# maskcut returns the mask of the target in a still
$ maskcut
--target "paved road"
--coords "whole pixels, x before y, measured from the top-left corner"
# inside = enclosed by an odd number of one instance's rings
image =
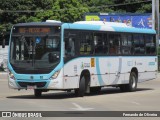
[[[158,79],[138,84],[138,88],[136,92],[133,92],[121,93],[119,89],[117,88],[103,88],[101,92],[97,94],[93,94],[87,95],[83,97],[77,97],[72,93],[74,92],[69,93],[61,91],[51,91],[43,94],[43,95],[40,99],[36,99],[33,94],[33,90],[23,90],[19,91],[11,89],[8,88],[8,86],[7,75],[4,73],[0,73],[0,111],[71,111],[76,110],[76,111],[80,110],[101,111],[160,111],[160,73],[157,78]],[[152,118],[145,118],[149,120]],[[68,118],[64,118],[68,120],[70,119]],[[57,118],[55,119],[59,119],[61,118]],[[90,119],[92,118],[88,118],[86,119]]]

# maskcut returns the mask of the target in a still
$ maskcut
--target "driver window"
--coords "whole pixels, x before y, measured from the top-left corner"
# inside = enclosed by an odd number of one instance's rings
[[[58,60],[60,55],[60,38],[55,36],[53,37],[49,36],[51,37],[45,37],[43,38],[44,42],[42,45],[43,49],[39,49],[41,48],[41,44],[40,43],[36,44],[38,45],[37,48],[37,54],[36,52],[37,56],[38,56],[40,57],[41,55],[41,60],[49,61],[47,62],[52,63]]]

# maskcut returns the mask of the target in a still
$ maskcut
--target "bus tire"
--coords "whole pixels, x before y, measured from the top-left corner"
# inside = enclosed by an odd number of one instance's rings
[[[138,80],[136,75],[135,72],[131,72],[129,79],[129,84],[120,85],[120,90],[123,92],[132,92],[136,90],[137,88],[137,82]]]
[[[101,87],[91,87],[90,89],[90,93],[99,93],[101,91]]]
[[[34,94],[36,98],[37,96],[37,98],[42,96],[42,91],[38,89],[34,89]]]
[[[129,80],[129,84],[126,85],[126,90],[130,92],[135,91],[137,88],[137,83],[138,79],[136,78],[138,78],[136,74],[134,73],[136,72],[131,72]]]
[[[86,89],[85,85],[86,87],[85,80],[86,82],[85,76],[82,76],[79,83],[79,89],[76,89],[75,92],[76,96],[81,97],[83,97],[85,93],[85,87]]]

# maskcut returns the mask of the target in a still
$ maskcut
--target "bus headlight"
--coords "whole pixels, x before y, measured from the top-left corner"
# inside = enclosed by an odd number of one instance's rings
[[[58,76],[60,72],[60,71],[61,70],[57,71],[52,75],[50,79],[56,79]]]
[[[9,77],[14,80],[15,80],[14,74],[9,70],[8,69],[9,75]]]

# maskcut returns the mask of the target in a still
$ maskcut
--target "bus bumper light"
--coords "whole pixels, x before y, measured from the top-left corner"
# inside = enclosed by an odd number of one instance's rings
[[[16,80],[15,79],[14,74],[10,71],[9,70],[9,74],[8,74],[10,79]]]
[[[56,79],[58,76],[60,72],[60,70],[58,71],[56,71],[52,76],[50,79]]]

